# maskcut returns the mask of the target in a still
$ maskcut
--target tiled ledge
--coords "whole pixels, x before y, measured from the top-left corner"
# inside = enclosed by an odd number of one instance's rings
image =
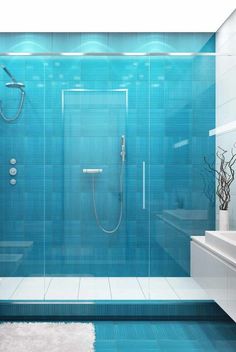
[[[0,279],[0,300],[5,301],[33,301],[37,300],[58,301],[87,301],[112,300],[110,301],[118,300],[122,301],[127,300],[139,301],[162,300],[176,301],[187,300],[209,300],[210,298],[202,288],[190,277],[150,277],[152,278],[144,277],[44,277],[10,277]]]
[[[228,319],[226,314],[211,300],[192,278],[186,277],[179,278],[161,277],[152,278],[142,277],[35,277],[22,278],[17,277],[13,278],[0,278],[0,320],[7,320],[96,320],[133,320],[151,320],[155,319],[162,320],[203,320]]]

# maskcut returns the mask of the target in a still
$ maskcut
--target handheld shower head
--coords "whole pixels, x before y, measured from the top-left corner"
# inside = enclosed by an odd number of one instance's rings
[[[26,86],[23,83],[19,82],[17,82],[15,78],[7,68],[6,66],[2,65],[0,65],[1,67],[10,78],[11,78],[12,82],[5,83],[6,87],[11,88],[17,88],[21,90],[24,90],[22,89]]]
[[[5,85],[8,89],[9,88],[19,89],[21,93],[20,96],[20,100],[17,113],[15,115],[13,118],[10,118],[6,117],[6,116],[2,110],[1,104],[0,107],[0,115],[3,119],[6,122],[10,123],[16,121],[19,116],[21,113],[23,107],[25,96],[25,92],[23,88],[26,86],[23,83],[19,82],[17,82],[13,75],[10,72],[5,65],[1,65],[0,66],[11,79],[11,82],[6,83]]]
[[[12,81],[16,83],[16,79],[14,77],[7,68],[6,66],[2,65],[1,66],[1,67],[11,79]]]

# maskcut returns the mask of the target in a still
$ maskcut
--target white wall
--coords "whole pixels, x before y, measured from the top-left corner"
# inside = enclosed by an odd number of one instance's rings
[[[222,126],[226,124],[234,122],[235,126],[233,130],[216,136],[216,146],[218,145],[228,150],[229,150],[236,141],[236,9],[232,14],[219,29],[216,34],[216,52],[226,55],[216,58],[216,127]],[[230,216],[230,230],[236,230],[236,178],[232,186],[232,198],[229,206]],[[218,216],[218,205],[217,207],[217,218]],[[227,56],[227,54],[234,55],[232,56]],[[235,166],[235,172],[236,170],[236,164]],[[217,225],[218,227],[218,220]]]

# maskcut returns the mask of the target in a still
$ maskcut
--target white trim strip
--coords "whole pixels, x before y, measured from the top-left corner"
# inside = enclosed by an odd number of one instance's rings
[[[145,210],[146,208],[146,164],[144,160],[142,163],[142,167],[143,181],[142,179],[143,183],[143,188],[142,203],[142,209]]]

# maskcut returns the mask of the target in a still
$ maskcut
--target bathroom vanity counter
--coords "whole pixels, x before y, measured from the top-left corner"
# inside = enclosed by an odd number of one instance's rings
[[[214,232],[209,233],[204,236],[191,236],[191,275],[208,294],[235,322],[236,320],[236,260],[229,250],[230,243],[232,240],[232,234],[229,233],[219,237],[219,233],[216,232],[216,236],[214,236]]]
[[[207,234],[205,235],[207,236],[191,236],[191,241],[211,252],[220,258],[236,268],[236,253],[233,253],[233,249],[236,247],[227,249],[230,247],[230,242],[227,242],[227,239],[222,238],[218,237],[209,240]]]

